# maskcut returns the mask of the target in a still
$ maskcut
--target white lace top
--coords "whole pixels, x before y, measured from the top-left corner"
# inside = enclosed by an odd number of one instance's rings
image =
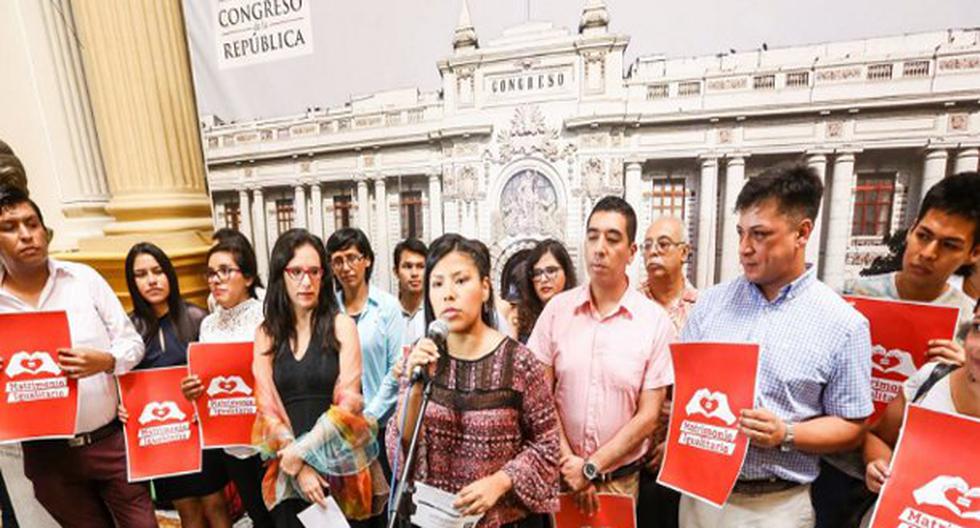
[[[215,307],[214,311],[203,320],[200,330],[199,342],[243,342],[254,341],[256,331],[258,327],[264,320],[262,302],[251,298],[229,309],[222,308],[220,305]]]

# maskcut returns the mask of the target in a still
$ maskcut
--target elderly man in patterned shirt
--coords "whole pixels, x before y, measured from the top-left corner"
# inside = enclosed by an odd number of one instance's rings
[[[681,219],[670,216],[661,216],[651,223],[646,232],[641,247],[647,276],[645,281],[639,285],[639,289],[646,297],[662,306],[667,312],[679,335],[696,301],[699,292],[684,276],[684,265],[691,251],[686,237],[687,227]],[[649,528],[674,528],[678,526],[678,508],[680,496],[676,491],[656,483],[656,474],[659,469],[670,413],[671,400],[669,391],[664,402],[653,437],[653,449],[645,470],[641,473],[639,497],[637,501],[637,525]]]
[[[873,412],[870,383],[871,345],[868,321],[815,276],[815,269],[804,262],[805,249],[819,208],[824,185],[813,171],[799,165],[771,170],[748,181],[735,201],[738,214],[739,256],[744,275],[702,292],[682,334],[681,341],[751,342],[761,346],[756,409],[743,410],[738,424],[751,443],[735,489],[722,509],[683,496],[680,506],[681,527],[748,526],[788,528],[814,526],[814,513],[808,489],[819,473],[819,455],[852,449],[861,441],[863,420]]]

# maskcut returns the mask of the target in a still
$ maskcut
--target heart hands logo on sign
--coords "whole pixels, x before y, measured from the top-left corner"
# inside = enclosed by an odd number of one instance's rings
[[[882,373],[899,373],[906,377],[910,377],[918,370],[915,364],[911,353],[898,349],[894,349],[888,350],[884,347],[880,345],[875,345],[872,349],[872,368]]]
[[[40,351],[28,352],[24,351],[20,351],[13,354],[5,370],[7,377],[15,377],[23,374],[36,375],[41,373],[45,373],[57,376],[62,373],[61,369],[48,352]]]
[[[252,395],[252,390],[241,376],[232,375],[227,377],[221,376],[215,376],[210,382],[207,391],[208,396],[211,397],[222,394],[241,394],[247,396]]]
[[[709,418],[715,418],[720,420],[730,427],[737,421],[730,407],[727,395],[721,391],[713,392],[706,388],[701,388],[696,391],[691,399],[685,406],[685,411],[689,416],[699,414]]]
[[[157,421],[162,422],[172,420],[176,420],[181,421],[186,419],[186,415],[180,410],[175,402],[171,401],[165,401],[163,402],[150,402],[144,407],[139,419],[140,425],[145,425],[150,422]]]
[[[957,476],[939,475],[923,486],[913,491],[913,497],[918,505],[924,504],[942,507],[962,518],[980,520],[980,487],[972,487],[962,478]]]

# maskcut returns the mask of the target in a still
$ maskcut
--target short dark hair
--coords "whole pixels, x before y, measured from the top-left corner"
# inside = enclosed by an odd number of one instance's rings
[[[749,179],[738,194],[735,207],[739,213],[768,199],[776,199],[779,212],[784,214],[798,216],[815,221],[818,217],[824,186],[815,170],[802,164],[776,166],[767,170],[758,176]]]
[[[630,243],[635,242],[637,227],[637,217],[635,212],[631,205],[624,199],[620,197],[612,195],[608,195],[600,199],[595,205],[590,213],[586,223],[587,226],[595,213],[603,211],[619,213],[625,217],[626,221],[627,236]]]
[[[216,232],[212,239],[218,242],[210,248],[206,256],[205,263],[209,261],[211,256],[216,253],[225,252],[231,254],[242,275],[247,278],[252,279],[252,283],[248,289],[250,298],[257,298],[256,290],[263,286],[257,271],[257,260],[253,247],[246,237],[238,231],[222,229]]]
[[[0,184],[0,212],[24,203],[29,204],[33,209],[37,215],[42,227],[47,230],[42,213],[39,207],[29,196],[26,189],[20,187],[9,183]]]
[[[935,209],[950,215],[960,216],[974,223],[973,236],[973,247],[980,243],[980,174],[974,171],[962,172],[942,179],[926,192],[919,209],[916,224],[920,222],[930,210]]]
[[[402,253],[406,251],[417,254],[425,258],[428,250],[425,244],[421,240],[414,238],[408,238],[397,243],[394,248],[393,255],[393,268],[397,269],[400,265]]]
[[[375,262],[375,256],[369,240],[363,231],[357,228],[351,228],[350,227],[340,229],[331,234],[326,243],[326,249],[328,260],[324,263],[324,267],[329,267],[330,263],[329,260],[335,252],[343,251],[353,246],[365,257],[371,261],[371,265],[367,269],[365,275],[365,282],[369,281]]]

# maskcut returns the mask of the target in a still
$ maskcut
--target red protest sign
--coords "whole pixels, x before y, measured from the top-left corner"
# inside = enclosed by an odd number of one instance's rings
[[[607,493],[598,493],[599,509],[592,517],[581,513],[570,494],[563,494],[559,496],[560,505],[558,513],[553,514],[554,528],[636,528],[635,506],[633,497],[629,496]]]
[[[980,437],[980,419],[934,411],[911,404],[906,411],[904,425],[892,460],[889,477],[886,481],[872,518],[871,527],[950,527],[980,526],[980,451],[976,447],[976,439]]]
[[[0,356],[3,360],[3,370],[0,374],[0,383],[3,387],[3,395],[0,399],[0,443],[35,439],[72,437],[75,432],[77,408],[77,380],[71,379],[59,368],[57,349],[71,347],[70,331],[65,311],[1,314],[0,319]]]
[[[200,472],[202,459],[199,426],[194,421],[194,411],[192,406],[184,397],[180,389],[180,382],[188,374],[185,366],[160,368],[134,371],[118,377],[120,398],[129,415],[124,427],[129,481],[134,482],[154,478]]]
[[[843,297],[869,320],[872,345],[872,393],[874,404],[874,413],[869,420],[875,422],[884,411],[888,403],[898,394],[905,380],[917,371],[926,361],[925,354],[928,348],[928,341],[932,339],[952,339],[955,334],[958,315],[958,308],[920,303],[853,296]]]
[[[751,409],[754,405],[759,352],[758,345],[722,343],[677,343],[670,345],[675,378],[672,408],[663,463],[658,478],[658,483],[701,500],[720,506],[726,502],[737,479],[748,448],[748,439],[738,431],[738,417],[742,409]]]
[[[204,448],[246,446],[251,444],[251,432],[256,412],[254,392],[254,380],[251,369],[253,342],[235,343],[192,343],[188,350],[188,368],[191,374],[197,375],[205,389],[204,394],[195,402],[202,430]]]

